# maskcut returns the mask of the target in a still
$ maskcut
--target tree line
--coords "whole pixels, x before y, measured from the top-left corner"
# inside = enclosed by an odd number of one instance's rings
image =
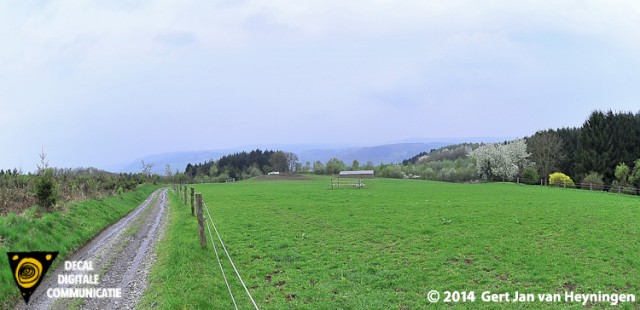
[[[606,186],[616,188],[623,187],[640,188],[640,113],[608,111],[593,111],[580,127],[541,130],[528,137],[500,143],[488,144],[466,143],[448,146],[421,153],[400,163],[384,163],[376,165],[370,162],[362,164],[355,160],[349,164],[334,157],[325,162],[318,161],[301,164],[295,154],[281,151],[260,151],[242,152],[222,157],[218,160],[187,166],[185,173],[189,179],[203,181],[223,181],[228,178],[244,179],[276,171],[334,175],[343,170],[374,170],[376,175],[380,177],[424,179],[454,182],[474,182],[484,180],[519,180],[532,184],[547,184],[566,179],[562,175],[577,183]]]
[[[422,153],[404,161],[401,168],[402,176],[443,181],[464,182],[479,180],[518,180],[532,184],[552,184],[556,182],[574,184],[575,179],[583,187],[635,192],[640,186],[640,113],[604,111],[597,110],[592,112],[584,123],[579,127],[541,130],[530,136],[523,139],[491,144],[464,144],[448,146],[440,149]]]
[[[194,164],[189,163],[185,169],[185,175],[189,180],[197,182],[223,182],[229,179],[241,180],[266,174],[270,172],[281,172],[285,173],[302,170],[297,155],[290,152],[257,149],[249,152],[240,152],[224,156],[217,160],[213,160],[202,163]]]
[[[403,161],[401,165],[382,165],[375,167],[376,175],[403,178],[414,178],[454,182],[497,181],[520,181],[531,184],[551,184],[557,182],[574,184],[575,179],[582,187],[634,192],[640,187],[640,113],[604,111],[593,111],[582,126],[542,130],[522,139],[490,144],[477,144],[467,143],[448,146],[422,153]]]
[[[578,180],[586,184],[598,183],[615,187],[640,187],[640,112],[635,114],[630,112],[614,112],[610,110],[606,112],[594,110],[581,127],[543,130],[537,132],[528,139],[528,149],[531,154],[531,158],[541,176],[546,176],[555,171],[564,173],[574,180]]]

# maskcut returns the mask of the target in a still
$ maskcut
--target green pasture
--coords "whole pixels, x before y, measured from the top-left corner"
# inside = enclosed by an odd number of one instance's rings
[[[477,184],[457,184],[408,180],[382,179],[368,180],[366,189],[344,188],[331,190],[328,178],[314,177],[309,180],[283,181],[246,181],[229,184],[196,185],[196,191],[202,193],[231,256],[261,309],[417,309],[433,306],[461,308],[528,307],[581,307],[576,303],[485,304],[480,299],[481,292],[559,293],[569,291],[584,293],[640,293],[640,198],[634,196],[503,183]],[[196,220],[177,198],[172,197],[170,227],[158,249],[159,258],[151,276],[151,288],[139,307],[180,308],[233,308],[210,243],[206,251],[198,247]],[[432,306],[426,297],[431,290],[443,291],[475,291],[476,302],[444,305],[441,301]],[[227,261],[222,262],[241,310],[252,306]],[[638,308],[637,304],[623,304],[622,308]],[[596,303],[596,308],[611,306],[607,303]]]

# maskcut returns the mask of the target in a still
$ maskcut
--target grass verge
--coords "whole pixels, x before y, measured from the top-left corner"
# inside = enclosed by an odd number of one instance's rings
[[[58,251],[59,255],[51,269],[55,268],[68,256],[104,229],[124,216],[145,200],[159,186],[144,186],[135,191],[99,200],[91,200],[73,204],[64,210],[40,214],[37,207],[33,207],[20,214],[10,213],[5,216],[0,217],[0,308],[4,309],[9,308],[21,297],[13,279],[8,263],[6,252],[23,251]]]
[[[202,249],[199,244],[197,230],[197,220],[190,212],[190,206],[185,206],[173,191],[169,191],[168,208],[169,221],[163,239],[158,242],[156,250],[158,254],[157,260],[151,270],[148,287],[136,308],[145,309],[226,309],[233,308],[231,301],[222,299],[215,295],[226,291],[224,284],[217,281],[212,281],[212,277],[219,277],[219,270],[210,246],[206,249]]]

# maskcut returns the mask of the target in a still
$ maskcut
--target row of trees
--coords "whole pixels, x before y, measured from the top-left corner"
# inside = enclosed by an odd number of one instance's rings
[[[228,179],[232,179],[240,180],[265,174],[275,171],[285,173],[301,170],[297,155],[293,153],[288,152],[256,149],[249,152],[240,152],[224,156],[219,159],[197,164],[188,164],[185,169],[185,174],[188,179],[200,182],[222,182]]]
[[[531,154],[530,158],[541,176],[548,176],[551,172],[559,171],[564,173],[572,178],[586,184],[596,184],[600,183],[615,186],[629,186],[640,187],[640,182],[632,173],[639,170],[640,146],[640,113],[635,114],[628,112],[594,111],[581,127],[539,131],[527,139],[528,150]]]
[[[402,163],[404,165],[418,164],[426,162],[441,161],[445,160],[454,161],[458,159],[466,159],[473,150],[478,148],[481,144],[473,143],[464,143],[462,144],[458,144],[446,146],[438,149],[433,149],[428,152],[422,152],[413,157],[409,159],[403,160]]]
[[[392,178],[402,178],[425,179],[454,182],[469,181],[475,180],[478,178],[476,173],[475,160],[469,157],[453,160],[443,159],[445,160],[420,161],[415,164],[409,162],[407,165],[391,163],[382,163],[375,165],[370,161],[363,165],[356,160],[349,165],[336,158],[331,158],[325,163],[318,161],[314,162],[312,166],[308,161],[301,171],[321,175],[334,175],[345,170],[373,170],[377,177]],[[434,150],[431,152],[436,152],[439,150]]]
[[[561,172],[570,178],[586,184],[605,184],[615,187],[640,187],[640,114],[594,111],[581,127],[542,130],[524,139],[493,144],[459,144],[421,153],[398,164],[382,164],[375,166],[370,161],[363,165],[356,160],[349,165],[336,158],[326,161],[301,164],[293,153],[254,150],[248,153],[244,152],[226,156],[217,161],[187,166],[185,173],[189,179],[207,178],[219,181],[231,177],[239,179],[265,174],[271,171],[325,174],[336,174],[343,170],[374,170],[377,176],[399,178],[415,178],[456,182],[467,182],[481,180],[512,180],[518,178],[530,184],[548,183],[551,173]]]
[[[575,177],[576,156],[576,152],[578,145],[578,139],[581,129],[579,128],[563,128],[554,130],[551,129],[539,131],[530,137],[526,138],[527,146],[527,150],[531,155],[530,159],[535,165],[536,170],[540,176],[547,176],[556,171],[561,171],[570,176]]]
[[[403,164],[402,170],[404,173],[403,177],[407,178],[422,179],[451,182],[470,182],[478,179],[478,175],[476,169],[476,159],[469,155],[482,145],[475,143],[464,143],[462,144],[450,145],[437,149],[433,149],[429,152],[424,152],[402,162]]]
[[[530,137],[514,141],[480,146],[472,144],[455,145],[422,153],[404,161],[401,171],[405,172],[404,177],[410,177],[445,181],[464,182],[481,179],[488,180],[514,180],[518,178],[530,184],[550,183],[549,176],[557,172],[562,172],[569,179],[578,181],[587,187],[604,186],[616,191],[632,191],[640,186],[640,113],[594,111],[581,127],[540,130]],[[467,168],[473,166],[476,171],[471,173]]]
[[[239,180],[262,175],[274,171],[285,172],[308,173],[320,175],[334,175],[344,170],[374,170],[376,176],[392,178],[416,178],[456,182],[478,180],[474,158],[468,156],[472,150],[478,148],[481,144],[459,144],[445,147],[420,154],[403,162],[405,164],[383,163],[375,166],[371,160],[363,164],[356,160],[346,163],[339,159],[334,157],[324,162],[320,161],[300,163],[296,154],[282,151],[266,151],[256,150],[249,152],[241,152],[225,156],[219,159],[197,164],[188,164],[184,173],[172,173],[169,166],[165,174],[177,183],[181,183],[176,178],[184,178],[194,182],[223,182],[231,177]]]

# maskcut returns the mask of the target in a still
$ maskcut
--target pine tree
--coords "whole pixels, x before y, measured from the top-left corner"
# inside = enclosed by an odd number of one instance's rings
[[[58,199],[57,184],[54,178],[53,173],[53,169],[48,167],[48,162],[46,159],[46,155],[43,149],[40,155],[41,162],[38,166],[38,176],[37,176],[34,189],[35,189],[35,197],[38,204],[42,207],[49,211],[56,203]]]

